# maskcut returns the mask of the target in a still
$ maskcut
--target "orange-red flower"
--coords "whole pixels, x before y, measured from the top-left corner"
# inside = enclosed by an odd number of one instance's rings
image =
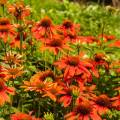
[[[75,24],[70,20],[64,20],[61,26],[60,27],[60,31],[62,31],[65,37],[69,36],[70,34],[75,35],[80,26],[79,24]]]
[[[103,94],[101,95],[100,95],[96,97],[94,95],[93,100],[95,104],[94,105],[94,106],[97,110],[100,115],[105,114],[106,114],[106,112],[112,107],[112,103],[111,100],[107,95]]]
[[[8,10],[10,14],[11,13],[14,17],[15,16],[18,21],[20,18],[20,20],[25,18],[26,17],[30,15],[30,9],[27,5],[26,7],[23,2],[18,2],[13,4],[8,6]]]
[[[96,85],[92,85],[88,86],[83,84],[84,83],[79,82],[78,89],[79,87],[79,91],[80,93],[79,98],[82,97],[84,97],[88,99],[92,99],[93,97],[94,95],[95,97],[94,91],[96,87]]]
[[[0,80],[0,106],[4,105],[6,101],[7,102],[10,102],[10,96],[9,98],[8,94],[14,95],[15,91],[14,93],[14,89],[15,88],[6,86],[5,82],[4,82]]]
[[[113,35],[109,35],[101,34],[103,35],[99,35],[98,38],[101,40],[99,41],[101,44],[101,41],[107,42],[108,41],[116,39],[115,38],[115,36]]]
[[[90,76],[86,73],[82,72],[84,73],[78,74],[80,75],[75,75],[72,79],[77,82],[80,83],[85,84],[83,83],[90,82],[92,81],[92,75]],[[68,81],[69,81],[69,80],[68,79]]]
[[[7,41],[9,36],[11,39],[15,36],[15,32],[12,25],[11,26],[10,22],[8,18],[0,18],[0,38],[2,38],[6,44]]]
[[[106,58],[105,54],[101,53],[98,53],[94,55],[94,58],[95,62],[93,64],[96,66],[101,65],[102,66],[103,65],[105,67],[106,71],[109,70],[109,65],[107,61],[104,59]]]
[[[63,103],[64,108],[65,107],[67,107],[71,104],[72,100],[72,96],[73,98],[72,93],[72,86],[67,87],[69,86],[63,86],[63,89],[64,93],[63,91],[62,95],[59,100],[60,103]]]
[[[20,87],[25,89],[25,91],[34,91],[39,93],[43,95],[43,97],[47,97],[45,96],[49,97],[54,101],[58,100],[57,99],[57,95],[58,95],[63,92],[62,90],[63,88],[59,85],[57,83],[53,82],[50,80],[48,79],[51,77],[53,77],[51,73],[49,74],[44,73],[43,77],[40,73],[41,76],[40,77],[38,72],[37,74],[30,79],[30,83],[29,81],[24,81],[24,85]],[[55,79],[54,77],[53,80]],[[47,75],[49,76],[46,76]]]
[[[52,71],[48,70],[47,71],[39,72],[32,76],[30,80],[31,81],[24,81],[24,85],[20,87],[25,89],[25,91],[33,91],[37,92],[41,94],[46,94],[46,90],[47,92],[49,88],[50,91],[51,85],[52,87],[54,83],[52,82],[57,80],[56,77]]]
[[[102,120],[102,118],[98,115],[96,110],[91,102],[85,99],[80,99],[75,107],[74,109],[73,107],[73,111],[69,113],[66,115],[65,114],[65,119],[68,120],[92,120],[90,119],[95,120]]]
[[[95,42],[96,42],[96,41],[95,37],[91,36],[79,36],[78,39],[74,40],[75,44],[77,42],[81,43],[85,43],[89,44]]]
[[[4,62],[10,66],[12,66],[16,65],[20,66],[22,62],[23,62],[22,57],[20,54],[16,53],[8,52],[4,58],[3,59]]]
[[[66,40],[73,43],[80,42],[80,38],[79,40],[80,37],[73,33],[70,33],[66,36],[68,37],[65,37]]]
[[[85,62],[81,61],[80,60],[79,56],[67,56],[58,61],[53,64],[59,67],[57,68],[64,69],[64,76],[65,80],[69,79],[75,76],[76,75],[81,75],[82,73],[86,73],[87,75],[87,76],[91,77],[91,73],[90,72],[87,68],[87,67],[91,67],[92,65],[93,64],[89,64]]]
[[[0,0],[0,5],[2,5],[6,4],[8,0]]]
[[[12,47],[16,47],[20,48],[20,39],[21,39],[24,41],[26,38],[26,33],[23,33],[22,35],[22,39],[20,34],[19,32],[18,32],[15,38],[10,42],[10,46]],[[22,48],[25,48],[26,47],[24,43],[22,46]]]
[[[25,91],[33,91],[37,92],[41,94],[45,93],[46,89],[50,87],[48,86],[50,86],[54,83],[46,81],[42,81],[37,79],[38,80],[32,81],[34,80],[28,81],[24,81],[24,85],[21,86],[22,89],[23,87]]]
[[[13,79],[14,79],[22,75],[24,72],[22,69],[24,68],[22,67],[15,67],[17,68],[6,67],[4,73],[6,76],[5,80],[6,78],[6,80]]]
[[[56,101],[57,100],[57,96],[63,93],[64,93],[63,89],[64,88],[56,83],[54,83],[50,85],[46,90],[44,95],[43,96],[43,97],[47,97],[46,96],[51,98],[49,99],[53,99],[51,100]]]
[[[108,61],[105,59],[107,58],[105,54],[101,53],[97,53],[94,55],[94,59],[86,59],[87,62],[91,63],[94,67],[92,69],[93,73],[96,77],[100,77],[99,74],[99,73],[98,69],[95,68],[98,68],[98,66],[103,67],[104,67],[107,73],[110,67]]]
[[[18,113],[12,114],[10,118],[12,119],[10,120],[41,120],[43,119],[37,118],[36,118],[28,114],[23,113],[19,112]]]
[[[54,35],[51,40],[46,41],[46,43],[39,49],[42,50],[49,49],[51,51],[56,55],[57,55],[59,51],[63,51],[61,52],[65,53],[64,50],[64,49],[71,50],[70,48],[66,43],[66,42],[63,37],[62,37],[58,35]]]
[[[52,20],[48,17],[47,16],[40,21],[41,22],[36,23],[36,24],[33,28],[32,30],[33,34],[33,35],[36,39],[41,40],[45,42],[46,40],[50,38],[51,39],[55,31],[55,27],[52,22]]]
[[[56,81],[56,77],[52,71],[51,70],[47,70],[45,71],[39,72],[32,76],[30,80],[30,81],[34,81],[33,82],[37,80],[42,81],[50,81],[48,80],[52,81]]]

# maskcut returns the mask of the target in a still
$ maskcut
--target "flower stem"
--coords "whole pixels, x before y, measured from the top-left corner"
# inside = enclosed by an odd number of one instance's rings
[[[23,39],[23,33],[21,31],[20,36],[20,54],[22,54],[23,50],[22,51]]]
[[[5,16],[5,7],[6,6],[2,5],[3,17]]]

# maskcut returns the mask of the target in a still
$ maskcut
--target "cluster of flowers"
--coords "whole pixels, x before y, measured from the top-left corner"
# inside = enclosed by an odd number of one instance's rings
[[[114,68],[115,65],[120,63],[119,61],[115,63],[113,61],[110,63],[106,60],[107,58],[106,54],[101,52],[97,52],[90,57],[89,58],[85,51],[81,51],[81,45],[85,44],[89,45],[95,43],[96,45],[101,47],[103,43],[117,39],[113,36],[103,34],[98,37],[88,36],[79,36],[80,24],[75,24],[70,20],[64,20],[61,25],[54,25],[52,21],[49,17],[45,17],[38,22],[34,22],[26,19],[27,16],[30,16],[30,11],[29,7],[20,2],[12,5],[7,4],[8,13],[13,18],[11,21],[7,18],[4,17],[0,18],[0,39],[3,50],[4,56],[2,60],[2,64],[4,64],[0,66],[0,106],[2,106],[7,102],[11,103],[11,106],[14,102],[14,98],[10,95],[15,95],[15,89],[16,87],[14,82],[16,78],[21,77],[24,72],[24,63],[26,62],[21,59],[26,50],[29,49],[29,46],[34,46],[35,42],[34,41],[41,43],[40,47],[40,51],[43,55],[43,58],[47,59],[46,52],[53,57],[53,67],[46,68],[46,60],[44,66],[44,70],[40,70],[31,77],[29,81],[24,80],[22,85],[18,89],[24,89],[25,92],[31,92],[36,93],[43,98],[54,101],[57,105],[61,104],[65,108],[69,108],[69,112],[64,115],[64,120],[102,120],[102,115],[106,114],[110,110],[114,109],[116,110],[120,110],[120,95],[118,91],[120,90],[119,86],[112,91],[117,91],[117,95],[112,96],[112,97],[105,93],[101,93],[98,88],[99,81],[101,77],[99,69],[102,67],[105,71],[105,74],[109,74],[109,70]],[[11,115],[11,120],[42,120],[39,118],[31,117],[33,115],[19,112]],[[120,42],[116,40],[107,47],[112,47],[114,46],[119,47]],[[0,2],[1,6],[5,6],[6,2]],[[77,54],[70,54],[77,49]],[[119,67],[114,71],[119,74]],[[31,36],[28,42],[27,40],[28,34]],[[95,78],[98,81],[94,81]],[[72,46],[77,46],[75,48]],[[11,101],[9,100],[11,96]]]

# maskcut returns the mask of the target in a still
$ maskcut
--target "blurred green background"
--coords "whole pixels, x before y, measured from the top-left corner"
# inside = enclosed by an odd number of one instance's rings
[[[42,18],[47,15],[47,16],[51,17],[54,23],[56,24],[60,24],[65,19],[70,19],[76,23],[80,23],[81,25],[81,34],[84,35],[93,35],[95,36],[102,33],[102,32],[106,34],[113,34],[120,38],[120,16],[120,10],[114,7],[111,7],[110,5],[105,6],[102,4],[96,4],[101,1],[97,0],[90,0],[93,2],[87,2],[89,3],[83,2],[80,5],[80,2],[71,2],[68,0],[25,0],[23,1],[31,7],[32,15],[32,16],[36,22]],[[10,0],[10,2],[14,2],[19,0]],[[102,1],[100,2],[102,3]]]

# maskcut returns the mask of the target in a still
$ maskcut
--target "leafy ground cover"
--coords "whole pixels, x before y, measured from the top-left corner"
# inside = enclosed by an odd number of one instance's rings
[[[62,2],[58,1],[26,0],[24,2],[11,0],[9,1],[5,0],[0,2],[0,76],[0,117],[4,120],[119,120],[120,116],[120,49],[120,40],[119,25],[120,27],[119,18],[119,10],[109,6],[105,7],[94,4],[86,6],[64,0]]]

